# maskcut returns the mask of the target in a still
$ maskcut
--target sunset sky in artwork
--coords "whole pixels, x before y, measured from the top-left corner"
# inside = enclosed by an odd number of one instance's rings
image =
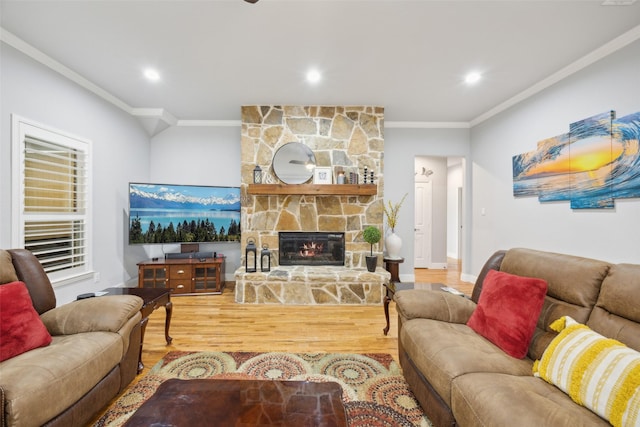
[[[621,155],[623,151],[623,145],[616,142],[612,143],[610,138],[593,137],[580,140],[569,145],[554,159],[537,165],[528,171],[527,176],[545,175],[549,175],[584,172],[597,170],[610,163]]]
[[[640,111],[617,118],[614,110],[605,112],[570,123],[568,132],[537,141],[535,150],[512,156],[513,190],[514,197],[537,196],[540,202],[550,202],[569,201],[571,209],[614,209],[616,199],[631,198],[640,198]]]

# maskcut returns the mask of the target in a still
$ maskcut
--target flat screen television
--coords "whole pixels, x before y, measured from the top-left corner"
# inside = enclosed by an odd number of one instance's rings
[[[149,183],[129,183],[129,244],[155,244],[197,242],[240,242],[240,187],[153,184]]]

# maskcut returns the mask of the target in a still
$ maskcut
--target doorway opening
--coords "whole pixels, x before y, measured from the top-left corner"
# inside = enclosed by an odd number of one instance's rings
[[[464,157],[415,156],[414,199],[415,203],[414,222],[414,268],[446,269],[451,260],[462,263],[463,241],[462,237],[464,217],[463,205],[464,187]]]

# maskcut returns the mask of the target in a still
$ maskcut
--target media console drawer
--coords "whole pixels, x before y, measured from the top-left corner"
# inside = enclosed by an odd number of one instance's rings
[[[137,264],[139,269],[138,284],[139,288],[171,288],[173,295],[205,293],[221,293],[224,287],[224,257],[216,258],[192,259],[179,259],[149,260]]]
[[[190,277],[191,271],[191,266],[187,265],[173,265],[169,266],[169,278],[172,279],[183,279],[186,277]]]
[[[193,293],[192,284],[192,267],[189,265],[184,265],[169,265],[169,286],[173,291],[174,294],[187,293]]]

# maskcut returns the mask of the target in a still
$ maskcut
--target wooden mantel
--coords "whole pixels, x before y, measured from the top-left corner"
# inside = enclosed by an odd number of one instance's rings
[[[377,194],[377,184],[248,184],[248,194],[257,195],[348,195],[367,196]]]

